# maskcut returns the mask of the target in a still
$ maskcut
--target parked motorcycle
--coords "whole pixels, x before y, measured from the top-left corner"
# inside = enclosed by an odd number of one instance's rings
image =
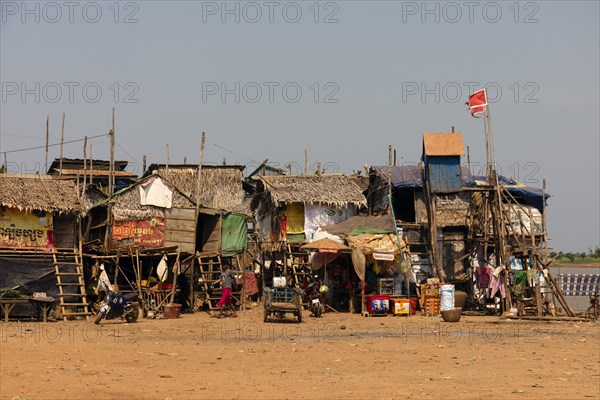
[[[137,321],[139,314],[139,296],[135,293],[124,294],[117,292],[107,291],[94,322],[98,324],[104,319],[111,320],[123,316],[129,324]]]
[[[321,282],[316,275],[314,281],[307,286],[307,292],[309,303],[309,311],[311,312],[311,316],[316,317],[320,317],[324,311],[324,307],[321,298]]]

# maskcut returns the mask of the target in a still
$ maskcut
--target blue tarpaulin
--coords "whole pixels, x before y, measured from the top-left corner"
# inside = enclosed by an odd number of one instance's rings
[[[541,212],[545,204],[544,201],[548,199],[551,196],[547,194],[544,195],[542,189],[530,187],[524,186],[526,187],[503,187],[503,189],[508,191],[512,195],[521,198],[527,204],[536,208]]]
[[[392,184],[393,188],[412,187],[423,187],[422,176],[422,172],[423,168],[418,165],[405,165],[401,166],[392,166]],[[461,178],[463,186],[475,186],[475,181],[468,168],[463,166],[461,169]],[[375,168],[386,184],[388,180],[388,167],[386,166],[375,167]]]
[[[526,204],[534,207],[541,212],[545,204],[543,200],[547,200],[550,196],[548,193],[544,194],[542,189],[526,186],[510,178],[502,176],[498,176],[498,181],[501,187],[512,195],[512,196],[520,198]],[[475,176],[475,181],[481,184],[485,184],[488,179],[484,176]]]

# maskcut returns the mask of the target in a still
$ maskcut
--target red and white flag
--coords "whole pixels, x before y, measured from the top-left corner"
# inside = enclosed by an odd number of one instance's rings
[[[480,115],[484,113],[488,104],[487,98],[486,89],[481,90],[474,93],[469,96],[469,101],[466,103],[469,107],[472,116],[476,118],[480,118]]]

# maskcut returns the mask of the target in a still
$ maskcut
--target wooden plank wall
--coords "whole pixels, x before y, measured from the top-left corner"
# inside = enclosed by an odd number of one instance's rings
[[[201,213],[199,219],[199,229],[202,229],[202,252],[221,252],[221,214],[209,215]]]
[[[165,210],[165,240],[164,244],[166,247],[171,246],[179,246],[179,250],[182,252],[194,253],[196,240],[195,234],[196,222],[195,220],[196,216],[195,209],[191,208],[174,208],[172,209]]]
[[[54,243],[55,247],[62,248],[72,248],[76,247],[76,225],[75,221],[76,217],[69,215],[59,215],[55,214],[53,217],[53,231]]]

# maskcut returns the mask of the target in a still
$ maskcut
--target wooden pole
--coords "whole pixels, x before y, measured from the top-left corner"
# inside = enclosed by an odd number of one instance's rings
[[[201,176],[202,167],[204,150],[205,148],[205,133],[203,130],[201,138],[201,145],[200,158],[198,167],[197,178],[196,198],[193,199],[196,203],[196,207],[197,211],[199,209],[200,201]]]
[[[64,138],[64,133],[65,117],[65,113],[62,114],[61,134],[60,151],[59,170],[59,175],[62,175],[63,152]]]
[[[306,148],[304,151],[304,174],[308,174],[308,153]]]
[[[147,157],[145,153],[143,156],[143,165],[142,167],[143,171],[142,170],[143,174],[146,170],[147,166]]]
[[[544,258],[548,257],[548,239],[546,227],[546,206],[545,202],[546,186],[546,180],[544,177],[543,181],[542,190],[542,228],[543,236],[545,251]]]
[[[393,151],[393,165],[396,166],[397,166],[397,152],[395,148]]]
[[[115,109],[113,106],[112,111],[112,128],[109,133],[110,137],[110,155],[109,178],[109,194],[111,197],[114,193],[114,173],[115,169],[114,162],[115,128]]]
[[[170,155],[169,148],[169,144],[166,144],[166,167],[165,169],[167,174],[169,169]]]
[[[466,146],[467,152],[467,162],[469,173],[472,174],[471,168],[470,155],[470,150],[469,146]]]
[[[392,205],[392,146],[390,143],[388,151],[388,195],[390,200],[389,204],[391,209]]]
[[[84,165],[83,178],[83,189],[84,193],[85,193],[87,181],[87,136],[84,137],[83,156]]]
[[[93,145],[94,144],[90,143],[90,175],[89,180],[90,184],[93,184],[93,160],[92,149]]]
[[[44,172],[47,172],[48,166],[48,156],[49,136],[49,114],[47,115],[46,126],[46,133],[45,152],[45,157]]]
[[[179,273],[180,267],[180,252],[178,248],[175,264],[173,268],[173,280],[172,287],[170,295],[170,302],[174,304],[174,298],[177,285],[177,277]]]

